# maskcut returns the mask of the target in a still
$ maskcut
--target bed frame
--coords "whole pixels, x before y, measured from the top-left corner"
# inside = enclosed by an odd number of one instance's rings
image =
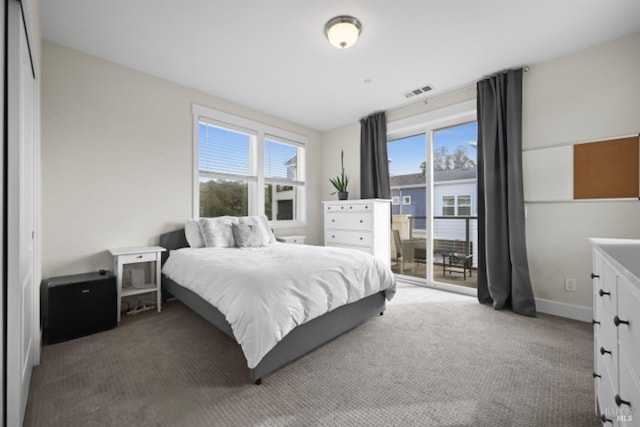
[[[263,378],[283,366],[303,356],[376,315],[382,315],[385,309],[385,299],[384,292],[380,292],[338,308],[295,328],[288,334],[271,350],[266,354],[256,367],[250,370],[250,379],[257,385],[261,384]],[[236,341],[230,325],[219,310],[193,292],[168,278],[163,274],[161,279],[163,296],[168,292],[207,320],[227,335]],[[167,249],[162,255],[162,264],[168,258],[170,250],[188,247],[184,232],[184,228],[160,235],[159,245]]]

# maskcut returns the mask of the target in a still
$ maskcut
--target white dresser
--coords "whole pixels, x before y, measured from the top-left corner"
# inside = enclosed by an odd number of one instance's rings
[[[378,199],[367,199],[363,200],[324,201],[324,238],[325,246],[336,246],[361,250],[372,254],[390,264],[390,200]]]
[[[604,425],[625,426],[640,426],[640,240],[616,239],[590,239],[593,247],[593,265],[594,353],[594,371],[596,410]]]

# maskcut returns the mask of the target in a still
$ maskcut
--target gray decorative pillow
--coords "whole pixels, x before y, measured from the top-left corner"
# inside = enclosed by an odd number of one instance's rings
[[[220,216],[222,217],[210,218],[200,218],[200,225],[203,239],[206,247],[224,248],[229,247],[235,247],[235,241],[232,229],[232,224],[237,224],[238,220],[237,217],[227,216]]]
[[[239,224],[247,224],[252,226],[256,233],[260,234],[262,241],[262,246],[269,245],[275,242],[275,237],[272,232],[269,226],[267,217],[264,215],[258,215],[252,216],[239,217]]]
[[[261,234],[254,226],[247,224],[232,224],[232,228],[233,234],[235,239],[236,247],[241,248],[254,247],[258,247],[263,246],[263,239]]]

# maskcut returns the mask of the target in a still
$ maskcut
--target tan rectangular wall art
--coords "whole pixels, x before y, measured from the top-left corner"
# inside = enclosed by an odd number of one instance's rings
[[[640,136],[629,137],[574,145],[574,195],[573,199],[626,198],[640,198]]]

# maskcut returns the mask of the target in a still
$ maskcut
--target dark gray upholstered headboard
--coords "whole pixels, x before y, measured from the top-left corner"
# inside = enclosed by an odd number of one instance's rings
[[[177,230],[166,233],[160,235],[159,240],[159,246],[163,247],[168,250],[162,253],[162,264],[164,264],[169,255],[169,253],[171,250],[189,247],[188,243],[185,236],[185,232],[184,228]]]

